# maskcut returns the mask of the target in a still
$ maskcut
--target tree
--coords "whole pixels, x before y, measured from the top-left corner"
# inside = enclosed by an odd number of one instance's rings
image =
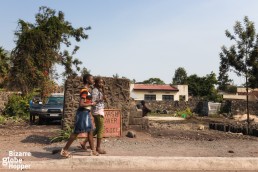
[[[119,78],[119,74],[117,73],[113,75],[113,79],[114,78],[118,79]]]
[[[246,104],[247,114],[248,130],[250,122],[249,117],[249,103],[248,88],[251,86],[257,86],[258,80],[257,74],[258,62],[258,35],[256,35],[254,23],[246,16],[244,20],[243,26],[241,22],[237,21],[233,28],[234,32],[232,35],[227,29],[225,33],[228,38],[234,42],[233,45],[228,48],[225,46],[222,47],[222,51],[220,54],[221,65],[220,68],[221,74],[225,74],[229,71],[233,71],[239,76],[245,76],[246,96]],[[224,76],[219,76],[222,77]]]
[[[83,76],[87,74],[90,74],[92,72],[90,70],[85,67],[83,67],[83,69],[81,71],[81,76]]]
[[[150,78],[147,80],[145,80],[141,83],[146,84],[156,84],[160,85],[165,84],[164,81],[163,81],[159,78]]]
[[[179,68],[175,70],[175,72],[172,82],[172,84],[177,85],[182,85],[187,84],[187,73],[185,69],[181,67],[179,67]]]
[[[8,56],[7,51],[5,51],[1,46],[0,48],[0,87],[3,87],[3,84],[6,82],[9,70],[10,70],[10,57]]]
[[[252,67],[250,71],[251,74],[249,80],[249,86],[252,88],[258,88],[258,61],[256,58],[256,61]]]
[[[227,62],[223,60],[223,61],[220,62],[219,74],[218,79],[218,89],[222,91],[226,91],[227,90],[227,86],[233,81],[230,79],[229,78],[228,73],[228,69],[223,66],[225,66],[224,62],[225,63]]]
[[[64,76],[68,76],[76,73],[73,69],[73,65],[78,72],[81,69],[77,66],[82,63],[77,59],[74,59],[73,56],[80,47],[75,46],[71,55],[67,50],[61,50],[61,46],[68,47],[72,45],[70,39],[73,38],[78,42],[88,37],[85,33],[86,30],[91,28],[74,28],[64,17],[64,13],[60,11],[57,14],[55,10],[46,7],[40,7],[38,12],[35,16],[35,23],[30,23],[20,19],[18,22],[18,28],[15,33],[16,39],[16,46],[12,52],[12,58],[11,58],[13,65],[10,72],[10,87],[15,88],[26,94],[27,93],[35,88],[40,88],[45,91],[47,90],[46,86],[49,86],[51,75],[55,74],[53,69],[56,64],[62,64],[65,68]]]
[[[136,79],[134,79],[130,80],[131,85],[132,84],[135,84],[136,83]]]
[[[76,71],[80,71],[80,69],[79,65],[83,63],[76,58],[74,60],[72,55],[74,54],[70,55],[69,53],[66,49],[63,54],[64,57],[66,57],[61,60],[61,64],[65,67],[65,71],[62,73],[63,77],[67,77],[71,75],[77,75]],[[75,72],[72,67],[75,66],[76,70]]]
[[[230,86],[227,86],[226,91],[227,92],[232,94],[236,94],[237,92],[237,86],[232,85],[228,85]]]
[[[201,87],[201,78],[199,77],[195,74],[191,75],[187,78],[188,86],[189,93],[193,96],[201,96],[201,92],[200,94],[202,88]]]
[[[195,74],[194,75],[190,75],[187,79],[188,87],[190,95],[191,94],[194,96],[198,97],[202,97],[207,100],[214,101],[218,101],[220,100],[218,96],[217,91],[215,88],[215,86],[217,83],[217,81],[215,73],[211,72],[211,74],[209,74],[203,77],[200,77]]]

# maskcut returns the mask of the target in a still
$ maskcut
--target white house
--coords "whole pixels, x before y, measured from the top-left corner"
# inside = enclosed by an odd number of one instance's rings
[[[135,100],[145,100],[150,101],[148,100],[165,101],[177,101],[181,100],[184,101],[188,101],[188,85],[172,85],[174,86],[168,85],[163,85],[143,84],[131,84],[130,87],[130,96]]]

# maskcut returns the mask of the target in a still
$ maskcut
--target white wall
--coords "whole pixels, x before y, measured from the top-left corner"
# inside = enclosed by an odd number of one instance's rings
[[[172,85],[177,88],[178,88],[179,92],[177,92],[175,99],[175,100],[179,100],[180,95],[186,96],[185,97],[185,101],[188,101],[188,96],[189,98],[188,91],[188,85]]]
[[[152,95],[156,95],[156,100],[158,101],[162,101],[162,95],[173,95],[175,101],[179,101],[179,99],[180,95],[186,96],[185,97],[187,102],[188,100],[188,85],[175,85],[174,87],[178,88],[180,90],[178,91],[153,91],[137,90],[133,90],[134,86],[134,84],[131,84],[130,87],[130,96],[135,100],[144,100],[144,96],[145,94]]]

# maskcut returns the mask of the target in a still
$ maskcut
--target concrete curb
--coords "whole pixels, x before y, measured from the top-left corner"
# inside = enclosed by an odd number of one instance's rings
[[[226,170],[254,170],[258,171],[258,158],[240,157],[157,157],[135,156],[101,156],[97,157],[89,156],[73,156],[72,158],[66,159],[53,160],[41,161],[24,161],[23,165],[24,164],[31,165],[32,170],[38,169],[36,170],[62,170],[60,169],[71,170],[120,170],[118,171],[125,170],[182,170],[195,170],[199,171],[204,170],[219,170],[217,171]],[[0,169],[5,169],[2,165]]]

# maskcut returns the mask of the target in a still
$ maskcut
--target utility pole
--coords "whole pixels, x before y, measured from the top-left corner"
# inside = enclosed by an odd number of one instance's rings
[[[249,96],[248,83],[247,85],[248,81],[248,78],[246,74],[246,101],[247,115],[247,134],[249,134],[250,130],[250,126],[249,111]]]
[[[250,125],[249,110],[249,93],[248,78],[248,73],[249,73],[247,64],[248,56],[248,50],[247,46],[248,48],[247,44],[248,46],[248,41],[246,41],[246,45],[245,49],[246,47],[245,56],[245,68],[246,72],[245,70],[246,85],[246,103],[247,119],[247,134],[251,133],[250,132]]]

